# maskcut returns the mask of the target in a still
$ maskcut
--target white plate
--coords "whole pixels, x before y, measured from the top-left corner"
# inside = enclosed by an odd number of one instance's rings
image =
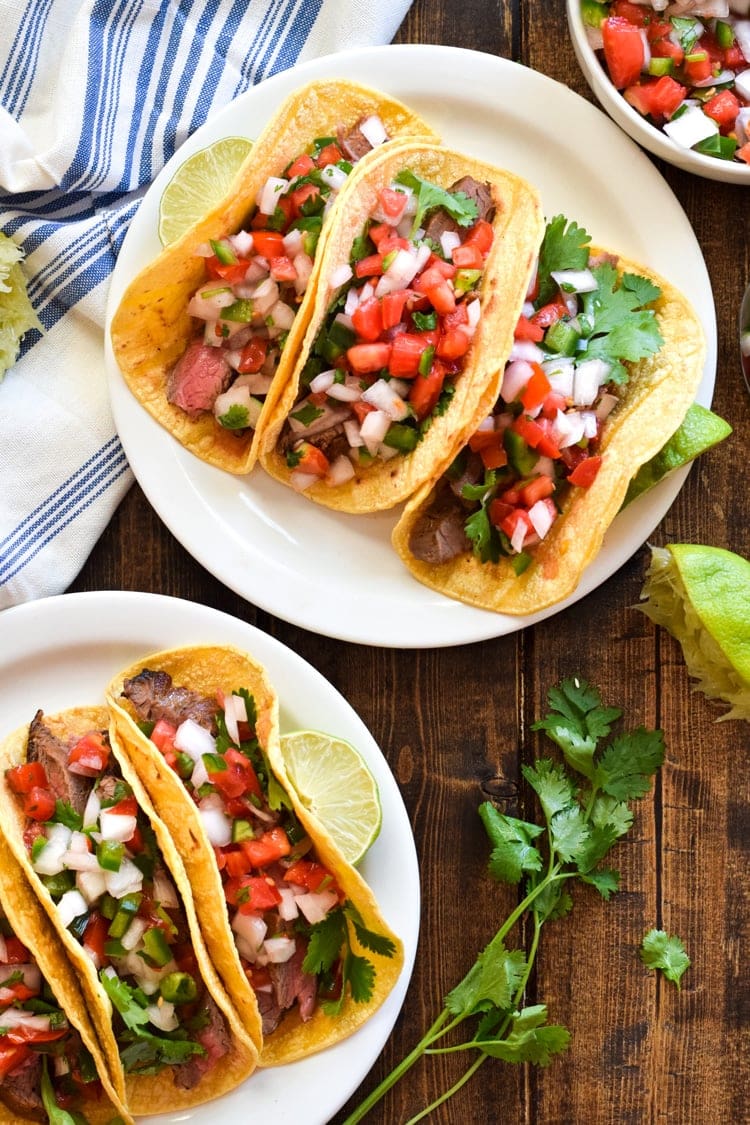
[[[691,225],[666,183],[642,152],[601,112],[567,88],[535,72],[497,57],[449,47],[395,46],[349,52],[309,62],[260,84],[220,112],[188,141],[148,191],[125,240],[111,286],[110,317],[130,279],[158,253],[157,223],[160,194],[177,166],[190,152],[228,134],[256,135],[283,96],[314,77],[356,78],[396,95],[422,113],[450,145],[511,168],[539,186],[547,217],[562,212],[588,229],[595,242],[644,262],[680,285],[698,309],[708,337],[708,357],[698,401],[710,405],[716,366],[716,327],[710,280]],[[610,577],[644,542],[672,503],[685,477],[684,469],[634,504],[612,525],[598,559],[588,568],[577,591],[567,601],[529,618],[497,615],[460,604],[423,587],[413,579],[390,546],[390,534],[399,512],[350,517],[315,505],[257,471],[241,479],[207,466],[185,451],[138,404],[123,382],[108,344],[108,370],[115,421],[135,475],[155,510],[187,550],[215,576],[249,601],[286,620],[316,632],[356,642],[406,648],[454,645],[509,633],[564,608]]]
[[[73,706],[104,703],[103,689],[116,672],[148,652],[183,644],[229,643],[249,651],[265,668],[280,694],[281,730],[312,728],[330,731],[357,745],[378,781],[383,809],[382,831],[359,868],[375,893],[385,918],[405,944],[405,966],[395,988],[385,1003],[357,1033],[321,1054],[278,1068],[259,1070],[234,1092],[193,1111],[147,1118],[156,1125],[186,1120],[200,1125],[220,1118],[222,1125],[243,1125],[248,1121],[272,1121],[279,1125],[324,1125],[352,1094],[377,1059],[399,1013],[412,970],[418,937],[420,892],[418,864],[409,820],[397,784],[370,733],[341,695],[308,663],[273,638],[234,618],[197,604],[155,595],[125,592],[67,594],[26,604],[0,613],[0,691],[1,737],[30,721],[38,707],[50,712]]]
[[[602,106],[615,122],[648,151],[684,171],[713,180],[750,186],[750,165],[736,161],[723,160],[688,149],[674,142],[663,130],[652,124],[627,103],[621,92],[613,85],[589,41],[581,12],[581,0],[567,0],[567,13],[572,42],[577,59],[590,88]]]

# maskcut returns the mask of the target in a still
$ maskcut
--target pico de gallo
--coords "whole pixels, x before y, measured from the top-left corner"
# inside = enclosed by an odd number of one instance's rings
[[[334,873],[319,859],[313,842],[296,816],[288,796],[275,777],[255,731],[257,716],[254,697],[245,688],[208,698],[182,685],[174,685],[168,673],[146,669],[124,683],[122,693],[138,714],[141,728],[180,778],[196,806],[221,876],[229,923],[244,972],[258,999],[264,1036],[273,1032],[289,1010],[296,1009],[302,1022],[310,1019],[320,1004],[328,1014],[337,1014],[348,997],[359,1003],[371,997],[375,971],[371,961],[354,953],[350,944],[350,924],[362,944],[388,958],[396,951],[389,938],[366,930],[355,907],[342,890]]]
[[[582,0],[582,12],[591,45],[598,51],[613,84],[632,107],[666,133],[678,145],[720,159],[750,163],[750,21],[745,0],[698,0],[687,2],[613,0],[609,2]]]
[[[603,462],[600,447],[602,430],[630,376],[626,365],[655,353],[663,343],[653,306],[661,291],[649,278],[617,271],[617,259],[610,255],[590,256],[588,232],[558,215],[547,224],[534,277],[515,331],[515,338],[496,404],[444,475],[430,504],[411,530],[409,545],[414,558],[438,565],[470,550],[482,562],[497,562],[507,556],[518,575],[532,562],[532,550],[551,530],[571,489],[591,487]]]
[[[379,116],[371,115],[346,133],[316,138],[277,176],[269,176],[258,194],[247,228],[200,246],[195,253],[205,259],[206,278],[190,299],[187,311],[203,325],[202,334],[193,339],[169,376],[166,392],[168,400],[194,419],[211,410],[219,426],[239,432],[255,429],[296,313],[308,287],[324,218],[358,158],[389,138]]]
[[[446,190],[405,170],[379,192],[377,204],[351,248],[350,261],[337,269],[329,282],[337,292],[303,369],[297,399],[287,418],[278,443],[291,473],[290,482],[299,492],[322,480],[334,487],[353,478],[357,469],[413,451],[436,415],[446,410],[467,358],[481,313],[481,291],[485,264],[494,240],[491,187],[466,176]]]
[[[32,867],[57,906],[59,922],[76,939],[91,962],[115,1010],[114,1029],[123,1068],[131,1074],[152,1074],[171,1067],[175,1085],[189,1090],[229,1049],[229,1034],[223,1015],[208,993],[198,969],[182,904],[160,853],[151,824],[138,805],[130,785],[122,778],[106,732],[93,730],[67,744],[47,727],[40,711],[30,726],[27,761],[6,770],[6,781],[20,803],[27,818],[24,839]]]
[[[86,1121],[80,1112],[87,1100],[96,1101],[104,1096],[92,1056],[62,1010],[34,957],[16,935],[0,906],[0,1104],[22,1119],[55,1119],[54,1112],[76,1112],[76,1121]]]

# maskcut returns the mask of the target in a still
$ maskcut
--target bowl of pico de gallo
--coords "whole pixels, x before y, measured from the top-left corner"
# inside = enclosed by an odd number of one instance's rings
[[[706,178],[750,186],[750,0],[567,0],[568,22],[577,59],[592,90],[602,107],[623,130],[651,153],[680,168]]]

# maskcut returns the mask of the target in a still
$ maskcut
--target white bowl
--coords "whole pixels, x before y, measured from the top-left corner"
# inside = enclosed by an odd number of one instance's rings
[[[567,0],[568,23],[576,56],[588,83],[602,107],[616,123],[638,143],[650,152],[682,170],[713,180],[750,186],[750,166],[701,154],[677,145],[669,137],[630,106],[619,91],[614,87],[589,43],[581,13],[580,0]]]

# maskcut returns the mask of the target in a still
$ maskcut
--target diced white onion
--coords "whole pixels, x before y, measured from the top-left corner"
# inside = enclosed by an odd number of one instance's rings
[[[175,1012],[175,1007],[173,1003],[166,1001],[160,997],[158,1002],[147,1006],[145,1010],[151,1023],[156,1027],[165,1032],[170,1032],[176,1030],[179,1026],[179,1020]]]
[[[685,148],[691,148],[701,141],[718,134],[719,130],[717,123],[700,109],[693,106],[688,106],[683,113],[664,124],[663,128],[665,133],[677,144]]]
[[[46,1032],[50,1030],[50,1015],[36,1014],[17,1008],[8,1008],[2,1014],[2,1027],[15,1029],[22,1028],[37,1032]]]
[[[346,455],[340,454],[332,463],[326,475],[325,481],[330,487],[335,487],[345,483],[355,475],[354,465]]]
[[[223,812],[221,799],[218,794],[212,794],[200,801],[199,810],[200,816],[210,842],[215,847],[225,847],[232,841],[232,820]],[[211,799],[218,796],[218,803]]]
[[[335,164],[327,164],[320,172],[321,178],[335,193],[343,187],[347,180],[348,174],[344,169],[339,167]]]
[[[276,177],[269,177],[261,190],[258,199],[258,209],[261,214],[268,215],[272,215],[276,208],[279,198],[285,194],[289,190],[290,182],[284,178]]]
[[[295,314],[294,310],[282,300],[278,300],[273,305],[268,312],[267,316],[270,320],[269,331],[269,335],[274,335],[288,331],[292,326],[294,322]],[[275,333],[270,332],[272,328],[278,331]]]
[[[360,394],[361,398],[378,409],[384,411],[392,421],[402,421],[409,413],[409,408],[406,402],[392,388],[392,384],[384,379],[379,379]]]
[[[88,904],[91,905],[101,898],[106,891],[105,871],[97,866],[97,870],[81,871],[79,872],[76,879],[76,885]]]
[[[584,430],[584,437],[587,439],[592,439],[596,437],[598,432],[598,419],[594,411],[582,411],[581,416],[583,420]]]
[[[78,872],[90,872],[99,870],[99,862],[95,853],[69,849],[63,856],[63,864],[65,868]]]
[[[572,398],[574,381],[575,367],[573,358],[560,357],[542,362],[542,367],[553,391],[563,395],[567,398]]]
[[[100,799],[96,788],[92,788],[89,794],[83,815],[83,829],[93,827],[97,824],[101,807]]]
[[[188,718],[181,723],[177,729],[174,740],[174,744],[177,749],[189,755],[194,761],[198,761],[204,753],[214,753],[216,745],[215,740],[209,731],[192,719]]]
[[[54,875],[63,870],[63,856],[68,850],[72,833],[70,829],[61,824],[51,824],[46,831],[46,841],[33,863],[34,870],[41,875]]]
[[[321,372],[312,379],[310,383],[310,390],[314,393],[320,393],[328,390],[332,385],[334,381],[336,373],[335,369],[330,369]]]
[[[101,838],[106,841],[123,842],[130,840],[136,830],[137,820],[135,815],[125,815],[112,812],[108,809],[102,809],[99,820]]]
[[[351,448],[358,448],[364,446],[364,441],[361,436],[359,423],[354,418],[344,422],[344,431]]]
[[[525,522],[521,518],[517,522],[510,540],[512,549],[516,552],[520,552],[523,548],[524,541],[528,530]]]
[[[281,896],[281,901],[278,905],[277,909],[282,920],[287,921],[291,921],[298,917],[299,913],[294,893],[290,886],[278,886],[277,888]]]
[[[531,362],[542,364],[546,355],[539,346],[532,341],[519,340],[515,340],[509,356],[510,361],[521,359]]]
[[[750,20],[744,19],[739,19],[734,21],[733,28],[737,44],[740,48],[745,59],[750,61]],[[748,6],[745,2],[744,9],[736,8],[736,10],[743,10],[746,15],[748,12]]]
[[[335,891],[328,890],[306,893],[296,897],[297,906],[309,924],[313,925],[323,920],[327,914],[338,902],[338,897]]]
[[[725,69],[717,75],[709,75],[708,78],[692,81],[691,84],[694,88],[707,88],[724,84],[731,83],[734,79],[734,71]]]
[[[57,904],[57,909],[61,925],[66,928],[70,925],[73,920],[88,912],[88,906],[80,891],[73,889],[64,892]]]
[[[141,888],[143,881],[143,874],[133,861],[126,857],[122,861],[118,871],[105,871],[105,881],[108,893],[114,898],[119,899],[130,893],[136,892]]]
[[[558,410],[552,425],[552,438],[560,449],[579,443],[584,437],[584,423],[579,412],[573,411],[567,413]]]
[[[557,283],[561,290],[576,293],[593,292],[597,287],[597,283],[591,269],[571,270],[552,271],[551,275]]]
[[[34,963],[17,963],[10,966],[4,964],[2,970],[5,980],[11,973],[18,977],[23,984],[33,992],[38,992],[41,984],[41,973],[39,967]],[[0,989],[0,999],[2,999],[3,985]],[[2,1024],[7,1023],[3,1017]]]
[[[468,321],[465,327],[469,334],[473,335],[479,322],[481,314],[481,302],[478,298],[467,302],[466,309]]]
[[[296,948],[296,942],[294,938],[285,936],[280,936],[275,938],[267,938],[263,945],[263,952],[268,963],[283,963],[291,959],[295,952]]]
[[[149,925],[148,921],[144,918],[140,917],[133,917],[121,939],[122,947],[128,951],[132,951],[137,947]]]
[[[238,723],[247,721],[247,717],[245,701],[242,696],[235,694],[229,694],[224,699],[224,716],[228,734],[234,743],[238,745],[240,740],[239,734]]]
[[[241,258],[248,258],[252,255],[253,245],[253,236],[251,232],[243,230],[229,236],[229,241],[236,254]]]
[[[254,962],[267,932],[267,925],[260,914],[252,913],[242,913],[236,912],[231,924],[238,950],[249,961]]]
[[[544,538],[552,525],[554,521],[553,508],[553,504],[547,504],[543,499],[538,501],[528,510],[528,517],[533,527],[540,539]]]
[[[166,909],[176,908],[179,904],[177,893],[171,879],[162,868],[157,867],[154,873],[153,882],[153,893],[154,899],[158,902]]]
[[[279,288],[277,283],[270,277],[265,277],[252,292],[254,319],[263,319],[273,307],[279,298]]]
[[[455,231],[447,230],[440,235],[440,243],[442,252],[445,258],[450,260],[454,249],[461,245],[461,239],[459,234]]]
[[[303,492],[321,479],[318,475],[308,473],[298,470],[294,470],[290,475],[289,481],[292,488],[299,492]]]
[[[611,371],[611,365],[599,358],[584,360],[576,366],[574,375],[573,396],[575,404],[585,406],[593,404],[598,396],[599,387],[606,382]]]
[[[345,284],[353,277],[353,272],[349,263],[344,263],[332,271],[329,281],[331,288],[336,289]],[[346,295],[348,300],[349,294]]]
[[[372,146],[374,149],[388,140],[388,134],[382,120],[376,113],[369,116],[358,125],[361,132]]]
[[[400,289],[409,285],[420,268],[420,262],[417,254],[400,247],[383,274]]]
[[[501,386],[501,394],[503,399],[509,403],[513,402],[524,388],[533,374],[533,370],[527,360],[514,360],[506,365]]]
[[[746,101],[750,100],[750,68],[747,68],[735,76],[735,92]]]
[[[374,455],[388,430],[391,423],[391,419],[388,414],[381,410],[376,409],[365,416],[360,425],[360,435],[369,452]]]
[[[216,320],[222,309],[226,308],[233,304],[236,298],[230,286],[212,289],[208,287],[195,293],[188,303],[188,314],[203,320]]]

